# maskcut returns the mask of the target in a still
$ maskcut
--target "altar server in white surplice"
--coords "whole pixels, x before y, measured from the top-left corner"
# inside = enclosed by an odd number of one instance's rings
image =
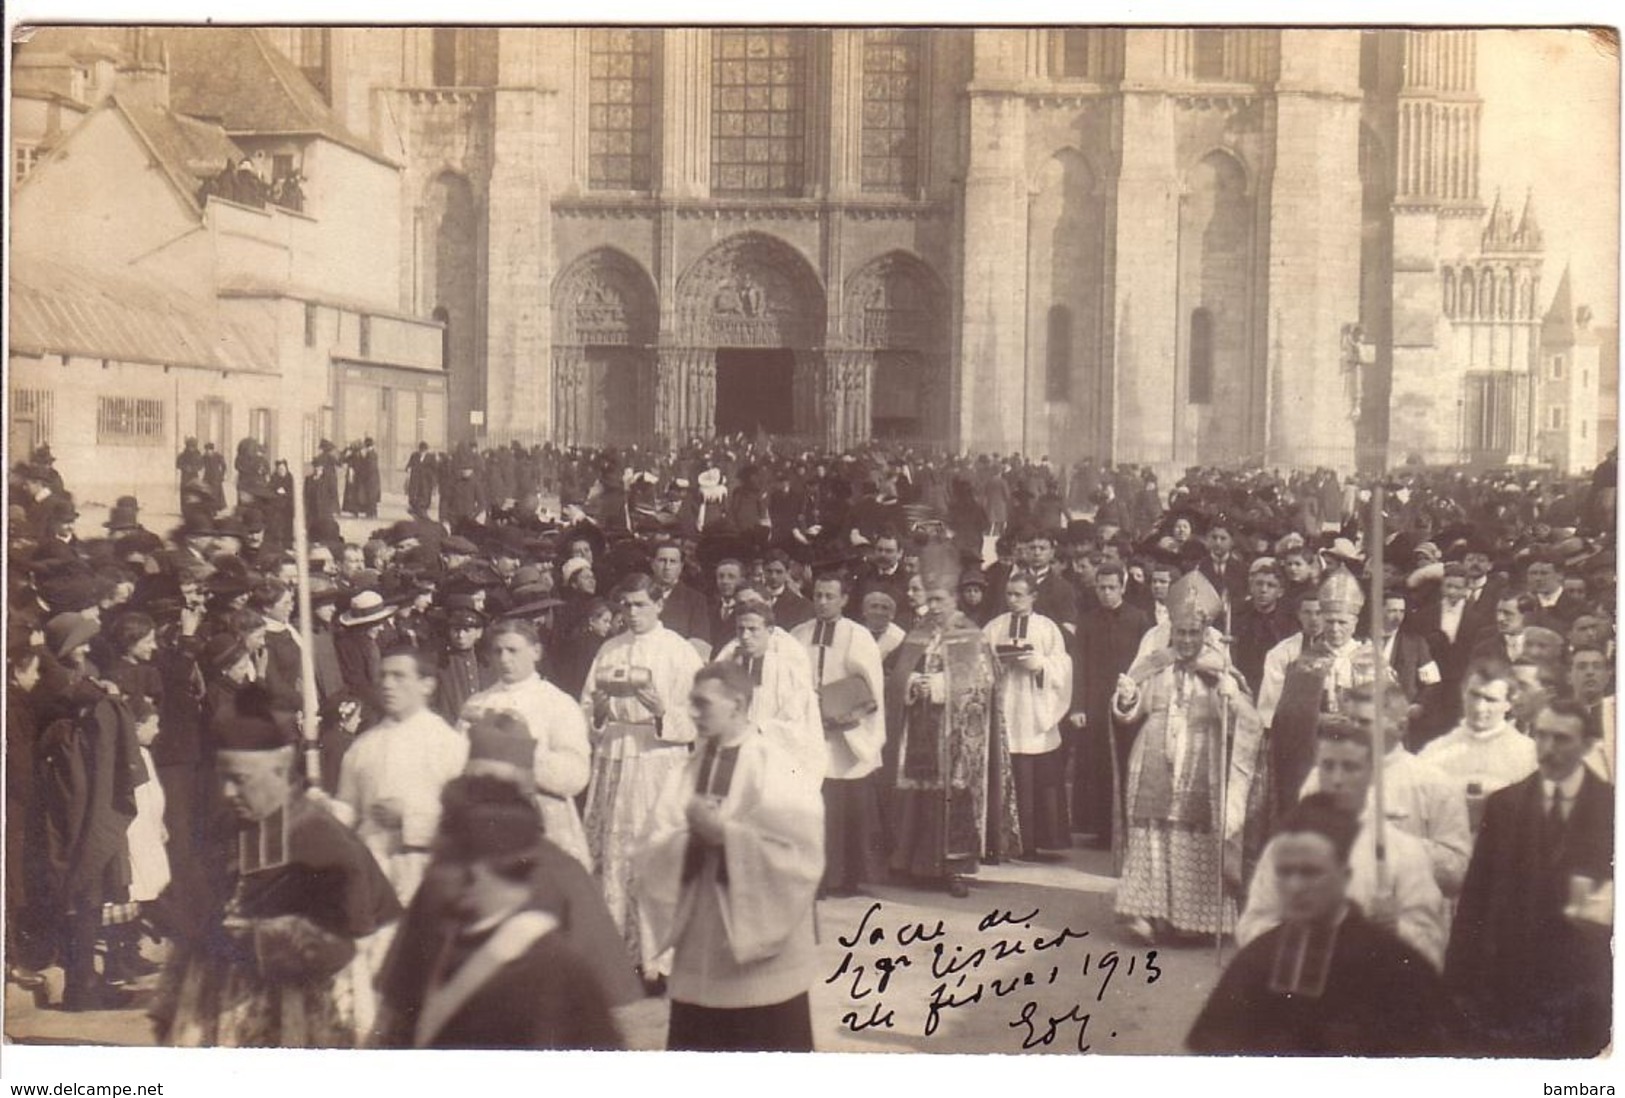
[[[825,868],[823,894],[836,897],[856,894],[863,883],[874,880],[878,859],[880,792],[876,783],[886,736],[884,709],[884,676],[879,648],[867,629],[844,615],[850,593],[845,575],[834,573],[817,577],[811,590],[815,619],[798,625],[791,633],[807,652],[820,702],[820,714],[828,760],[823,787],[825,810]],[[860,701],[866,690],[869,702]]]
[[[539,675],[536,667],[544,652],[534,626],[522,619],[504,619],[488,630],[487,637],[499,682],[473,695],[464,704],[458,726],[465,732],[482,714],[507,711],[519,716],[537,745],[534,768],[538,804],[546,836],[591,872],[594,865],[575,798],[586,789],[591,771],[591,756],[585,716],[576,701]]]
[[[749,716],[792,760],[796,773],[816,789],[821,786],[827,767],[827,755],[810,664],[804,650],[789,633],[776,627],[774,608],[764,600],[742,595],[733,613],[736,639],[725,644],[716,657],[741,664],[750,673],[753,689]]]
[[[1029,573],[1017,572],[1006,581],[1005,595],[1010,609],[989,622],[982,633],[999,658],[995,697],[1012,762],[1023,858],[1034,859],[1040,850],[1066,850],[1070,842],[1060,722],[1068,712],[1072,695],[1072,661],[1064,633],[1052,620],[1034,611],[1035,583]]]
[[[703,1051],[813,1051],[809,990],[820,977],[814,922],[815,893],[823,872],[823,805],[819,795],[775,737],[765,734],[748,715],[752,686],[749,671],[737,661],[717,661],[696,674],[690,702],[701,737],[696,750],[661,792],[636,859],[634,878],[640,902],[659,945],[673,948],[668,1049]]]

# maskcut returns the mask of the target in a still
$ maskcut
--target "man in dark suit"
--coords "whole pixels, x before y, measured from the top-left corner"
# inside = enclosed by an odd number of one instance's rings
[[[1493,627],[1481,632],[1473,645],[1470,659],[1497,658],[1513,663],[1523,655],[1523,634],[1538,606],[1531,595],[1515,591],[1503,591],[1495,603]]]
[[[661,614],[662,625],[695,644],[701,651],[702,658],[708,657],[712,647],[712,633],[708,608],[705,598],[697,591],[682,582],[683,558],[681,547],[674,543],[661,545],[655,550],[652,565],[653,578],[664,592]]]
[[[779,548],[767,553],[764,567],[765,589],[762,593],[774,610],[774,617],[778,627],[787,631],[814,617],[811,601],[797,593],[788,585],[790,561],[788,554]]]
[[[1446,958],[1445,975],[1475,1024],[1478,1054],[1544,1058],[1596,1057],[1609,1042],[1612,994],[1611,913],[1598,918],[1586,903],[1595,888],[1613,880],[1614,789],[1581,765],[1588,745],[1585,710],[1571,701],[1556,698],[1547,703],[1533,722],[1539,768],[1534,775],[1489,796],[1463,887]]]
[[[1407,746],[1414,751],[1420,750],[1425,743],[1454,727],[1461,717],[1461,687],[1476,637],[1468,628],[1468,577],[1462,563],[1445,564],[1437,598],[1420,608],[1411,619],[1417,633],[1425,640],[1439,670],[1440,682],[1418,720],[1412,723],[1412,734],[1407,737]]]
[[[1566,636],[1575,621],[1588,608],[1582,599],[1564,589],[1565,565],[1561,556],[1551,552],[1543,552],[1535,555],[1528,564],[1525,572],[1527,589],[1538,605],[1528,624],[1544,626]]]
[[[1498,573],[1492,574],[1492,547],[1480,538],[1469,542],[1461,552],[1460,561],[1467,577],[1467,603],[1464,626],[1470,637],[1486,631],[1494,626],[1496,604],[1508,585],[1506,577]]]
[[[907,605],[906,595],[908,574],[902,564],[903,556],[902,543],[896,531],[888,528],[879,532],[875,537],[870,558],[859,571],[855,587],[857,591],[883,590],[890,594],[899,606]]]
[[[1133,736],[1119,729],[1114,760],[1110,702],[1119,678],[1132,664],[1144,635],[1154,626],[1150,613],[1124,600],[1125,571],[1121,565],[1107,560],[1096,571],[1097,606],[1082,615],[1075,643],[1075,671],[1071,713],[1061,727],[1070,759],[1072,788],[1071,809],[1074,830],[1096,836],[1097,846],[1109,847],[1117,820],[1113,819],[1114,789],[1120,798]]]
[[[708,601],[707,616],[708,638],[714,651],[735,637],[736,633],[732,620],[736,594],[744,582],[745,572],[743,561],[730,557],[718,561],[714,570],[715,593]]]
[[[1233,612],[1238,607],[1248,592],[1248,570],[1246,564],[1234,552],[1233,530],[1230,521],[1221,514],[1210,522],[1205,539],[1208,552],[1197,564],[1197,569],[1206,577]]]
[[[560,913],[541,907],[531,884],[542,840],[540,814],[533,801],[507,782],[490,779],[480,799],[447,798],[438,838],[436,866],[450,890],[451,931],[425,971],[417,970],[410,989],[402,981],[408,974],[399,963],[387,976],[383,1044],[399,1047],[493,1049],[620,1049],[623,1043],[612,1019],[604,989],[569,937]]]
[[[1036,581],[1034,612],[1049,618],[1063,628],[1069,638],[1076,635],[1080,603],[1078,590],[1055,567],[1057,540],[1053,532],[1045,530],[1034,530],[1025,539],[1026,565]]]
[[[1383,638],[1384,660],[1398,680],[1408,702],[1425,705],[1433,690],[1439,686],[1442,677],[1427,640],[1417,631],[1406,626],[1410,605],[1404,592],[1394,591],[1384,593],[1383,616]]]

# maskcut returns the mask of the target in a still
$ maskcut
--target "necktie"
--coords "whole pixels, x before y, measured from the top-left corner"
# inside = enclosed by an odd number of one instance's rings
[[[1555,860],[1563,839],[1566,823],[1563,806],[1564,797],[1562,789],[1554,784],[1545,820],[1544,833],[1546,852],[1549,859]]]
[[[747,669],[754,685],[760,686],[762,682],[761,659],[757,657],[752,657],[741,650],[739,657],[741,665]]]

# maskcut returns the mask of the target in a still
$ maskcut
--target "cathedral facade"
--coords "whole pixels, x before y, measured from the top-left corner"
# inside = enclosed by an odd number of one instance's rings
[[[441,325],[449,439],[628,445],[746,431],[837,449],[878,438],[1071,461],[1087,455],[1172,469],[1211,462],[1349,468],[1385,463],[1532,460],[1537,450],[1541,243],[1532,205],[1484,201],[1473,32],[1153,28],[353,28],[260,28],[325,101],[338,125],[399,166],[399,311]]]

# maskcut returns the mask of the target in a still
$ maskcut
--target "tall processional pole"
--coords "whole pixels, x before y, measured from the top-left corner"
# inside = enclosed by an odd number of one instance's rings
[[[302,699],[300,731],[307,779],[312,789],[321,788],[319,722],[314,660],[313,620],[305,494],[305,458],[302,453],[299,458],[300,475],[292,489],[294,547],[297,564],[297,624],[300,654],[300,678]],[[287,416],[288,408],[284,407],[284,422],[302,423],[296,404],[292,416]]]
[[[1374,651],[1374,675],[1372,685],[1372,698],[1375,719],[1372,734],[1372,826],[1375,845],[1378,897],[1384,894],[1387,873],[1385,839],[1384,765],[1387,745],[1385,698],[1388,686],[1388,669],[1384,649],[1384,488],[1380,477],[1372,493],[1371,538],[1371,641]]]

